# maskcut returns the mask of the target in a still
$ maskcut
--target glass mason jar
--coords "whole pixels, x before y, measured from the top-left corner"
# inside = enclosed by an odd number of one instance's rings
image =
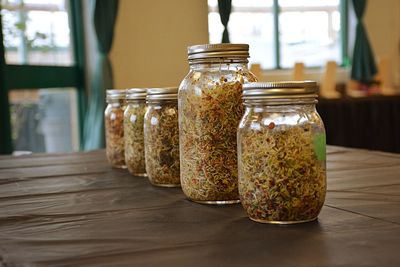
[[[127,105],[124,114],[124,128],[125,150],[125,159],[126,165],[130,173],[135,176],[146,176],[144,139],[144,130],[143,126],[146,107],[146,89],[134,88],[127,90],[126,99]]]
[[[125,162],[124,147],[124,130],[123,126],[125,105],[125,98],[126,90],[112,89],[106,91],[106,101],[108,104],[105,110],[105,121],[106,143],[106,152],[107,158],[113,167],[120,168],[126,168]]]
[[[314,106],[317,102],[316,83],[311,81],[302,82],[287,82],[253,83],[244,85],[243,97],[246,108],[238,130],[239,191],[242,205],[251,219],[258,222],[269,223],[290,224],[311,221],[316,219],[324,203],[326,191],[326,143],[324,125]]]
[[[147,109],[144,120],[144,133],[145,149],[146,169],[149,180],[153,185],[164,187],[180,187],[180,181],[179,146],[178,107],[177,98],[178,87],[169,87],[167,88],[153,88],[148,90],[146,99],[147,105]]]
[[[179,109],[181,181],[183,191],[190,200],[201,203],[210,204],[226,204],[239,203],[237,163],[237,142],[236,135],[239,122],[243,114],[242,93],[242,87],[244,83],[256,81],[256,77],[247,69],[249,53],[247,44],[210,44],[192,46],[188,48],[188,56],[190,71],[181,83],[179,90]]]

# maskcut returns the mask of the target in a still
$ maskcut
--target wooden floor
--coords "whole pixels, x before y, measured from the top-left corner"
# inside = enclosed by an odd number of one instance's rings
[[[240,205],[216,206],[201,205],[187,201],[179,188],[155,188],[145,178],[133,177],[123,170],[112,169],[106,161],[104,150],[84,153],[11,157],[0,157],[0,266],[211,266],[400,266],[400,155],[335,147],[328,147],[328,192],[326,201],[318,221],[300,225],[286,226],[266,225],[253,222],[248,219]]]

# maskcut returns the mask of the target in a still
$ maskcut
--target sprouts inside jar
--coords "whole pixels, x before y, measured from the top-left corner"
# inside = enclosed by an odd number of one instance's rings
[[[120,168],[126,168],[125,161],[125,154],[124,150],[125,146],[124,141],[124,127],[123,123],[124,119],[124,111],[125,107],[123,99],[118,103],[110,103],[107,107],[105,111],[105,120],[106,142],[106,153],[108,161],[115,167]]]
[[[192,72],[188,78],[188,89],[180,91],[180,97],[181,165],[182,175],[181,179],[183,191],[189,199],[203,203],[235,203],[239,202],[238,187],[237,162],[237,144],[236,135],[239,122],[243,114],[242,93],[242,83],[257,80],[252,74],[239,69],[226,71],[224,75],[215,71]]]
[[[305,123],[298,125],[276,125],[272,122],[261,128],[241,125],[239,132],[239,189],[242,205],[251,219],[262,222],[293,223],[313,220],[317,218],[324,202],[326,191],[325,144],[325,136],[322,123]]]
[[[129,103],[125,111],[124,116],[125,156],[126,165],[130,173],[137,176],[146,176],[145,158],[144,137],[144,131],[143,126],[146,109],[145,100],[141,101],[133,101]]]
[[[148,176],[151,183],[158,186],[171,187],[180,186],[180,173],[179,150],[179,137],[178,114],[177,100],[171,100],[169,101],[163,101],[161,105],[155,104],[149,104],[145,117],[145,122],[144,126],[145,132],[146,167]]]

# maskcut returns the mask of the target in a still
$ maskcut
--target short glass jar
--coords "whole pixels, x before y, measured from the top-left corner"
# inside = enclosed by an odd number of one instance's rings
[[[145,114],[144,123],[145,156],[146,162],[146,169],[149,180],[153,185],[164,187],[180,187],[179,143],[178,108],[177,95],[178,91],[178,87],[168,87],[166,88],[156,88],[148,89],[146,100],[147,104],[147,110]]]
[[[146,176],[144,137],[144,130],[143,126],[144,122],[144,117],[146,110],[146,89],[140,88],[127,89],[126,98],[127,105],[124,114],[124,128],[125,150],[125,160],[128,171],[135,176]]]
[[[239,191],[241,202],[249,217],[255,221],[265,223],[292,224],[311,221],[316,219],[324,203],[327,185],[326,180],[326,146],[324,125],[316,110],[317,86],[315,82],[310,81],[286,82],[252,83],[244,85],[243,99],[246,109],[238,130]]]
[[[113,167],[120,168],[126,168],[125,160],[124,145],[124,111],[126,106],[125,103],[125,98],[126,90],[118,89],[110,89],[106,91],[106,101],[108,104],[105,110],[105,122],[106,144],[106,152],[107,158]]]
[[[247,65],[249,55],[248,51],[249,47],[245,44],[209,44],[207,45],[196,45],[188,48],[188,56],[190,71],[181,83],[179,90],[179,115],[180,137],[181,179],[183,192],[190,200],[205,204],[230,204],[239,202],[237,166],[237,142],[236,135],[239,122],[243,114],[242,93],[242,85],[247,82],[256,81],[256,77],[249,71]]]

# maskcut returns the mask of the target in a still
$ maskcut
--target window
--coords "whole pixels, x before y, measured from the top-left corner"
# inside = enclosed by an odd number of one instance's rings
[[[71,152],[79,149],[79,136],[77,118],[78,120],[77,107],[77,99],[76,88],[57,88],[35,89],[32,88],[28,89],[18,89],[9,91],[9,96],[12,131],[13,151],[47,152],[45,153],[64,152]]]
[[[323,66],[328,60],[333,60],[340,64],[344,63],[345,54],[342,50],[342,40],[341,36],[342,22],[340,12],[342,4],[340,0],[250,0],[245,1],[237,0],[232,0],[232,10],[228,26],[231,43],[248,43],[250,47],[250,63],[259,63],[263,69],[284,68],[292,68],[296,62],[302,62],[308,67]],[[208,0],[209,14],[208,18],[210,43],[217,43],[221,41],[223,28],[219,17],[217,0]]]
[[[54,0],[50,1],[36,0],[3,0],[1,13],[2,17],[6,63],[13,64],[61,65],[68,66],[73,65],[73,55],[70,34],[68,10],[68,3],[64,0]]]
[[[69,152],[79,149],[80,123],[82,116],[82,106],[84,93],[83,84],[83,48],[81,27],[80,0],[1,0],[1,40],[0,54],[1,58],[0,71],[0,122],[2,130],[0,134],[0,154],[20,151],[41,152]]]

